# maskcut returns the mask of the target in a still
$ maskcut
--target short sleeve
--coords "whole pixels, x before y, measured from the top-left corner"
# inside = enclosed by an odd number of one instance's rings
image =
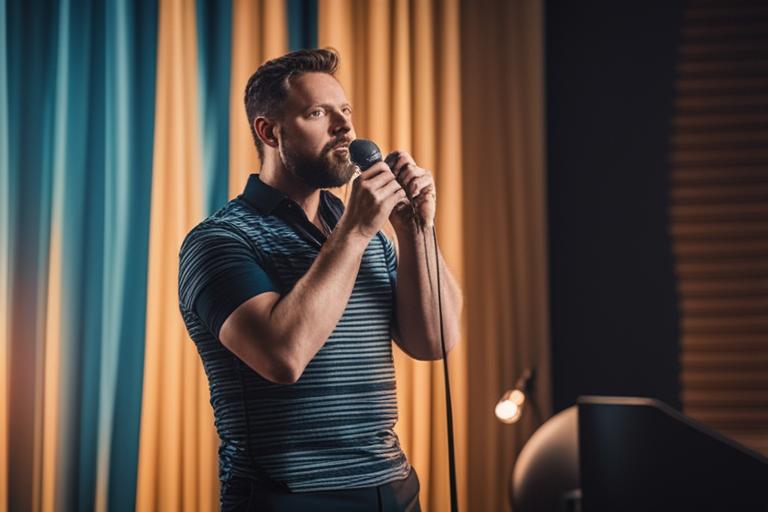
[[[397,258],[394,246],[387,236],[382,231],[378,232],[378,236],[382,243],[386,265],[393,291],[396,289],[397,273]]]
[[[187,237],[181,247],[179,257],[179,297],[180,307],[194,312],[217,338],[223,322],[235,309],[249,299],[261,293],[272,291],[279,292],[279,288],[259,263],[256,253],[249,243],[238,231],[225,225],[199,225]]]

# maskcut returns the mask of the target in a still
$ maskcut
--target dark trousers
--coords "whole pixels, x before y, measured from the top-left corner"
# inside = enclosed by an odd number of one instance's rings
[[[295,493],[283,490],[267,489],[248,479],[234,478],[222,487],[221,500],[221,512],[249,512],[253,511],[276,512],[310,511],[315,512],[420,512],[419,493],[420,485],[415,471],[412,467],[410,474],[404,479],[379,486],[345,490]]]

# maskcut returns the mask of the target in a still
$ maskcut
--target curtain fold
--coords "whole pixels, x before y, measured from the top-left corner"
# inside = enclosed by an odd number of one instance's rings
[[[218,498],[215,458],[217,443],[205,374],[194,346],[189,340],[179,312],[177,295],[178,251],[185,235],[204,215],[203,179],[199,116],[196,11],[194,0],[160,0],[156,102],[150,228],[145,359],[136,506],[136,510],[206,510],[215,508]]]
[[[227,172],[229,157],[229,104],[232,32],[232,1],[196,0],[196,22],[198,49],[198,73],[200,125],[202,130],[204,210],[206,215],[212,213],[223,205],[229,198]]]
[[[249,78],[263,62],[286,53],[288,41],[285,0],[233,0],[231,87],[230,91],[229,196],[233,197],[241,193],[245,186],[248,175],[259,170],[260,165],[256,149],[245,112],[244,99],[245,87]]]
[[[101,275],[86,280],[82,263],[87,259],[94,267],[103,265],[99,244],[84,245],[87,236],[101,234],[98,226],[89,225],[84,218],[86,205],[102,214],[92,218],[98,222],[104,221],[104,204],[86,204],[88,177],[103,183],[103,175],[92,175],[86,159],[86,147],[89,141],[88,121],[92,107],[99,126],[93,126],[103,134],[104,112],[97,112],[103,101],[89,105],[89,94],[103,98],[103,63],[91,53],[91,41],[97,37],[93,16],[97,14],[88,8],[81,17],[79,6],[71,2],[60,2],[58,8],[58,37],[53,86],[54,101],[53,138],[51,146],[47,150],[51,152],[53,190],[47,287],[47,309],[44,353],[44,391],[41,397],[43,407],[42,472],[42,510],[52,510],[57,502],[70,507],[92,507],[96,482],[97,444],[91,441],[98,433],[97,417],[100,398],[98,377],[101,346],[85,332],[86,320],[81,314],[85,301],[102,291]],[[65,472],[69,460],[79,460],[78,472]],[[81,83],[79,77],[92,75],[102,78]],[[89,323],[98,331],[102,326],[100,317]],[[103,153],[92,160],[103,166]]]
[[[2,83],[0,87],[0,137],[2,220],[0,323],[4,388],[10,398],[3,410],[3,494],[0,509],[23,510],[132,509],[135,476],[143,346],[135,341],[143,338],[150,167],[147,158],[152,138],[152,119],[142,113],[154,111],[154,29],[152,2],[70,0],[57,2],[3,2],[0,44]]]
[[[292,51],[309,48],[315,48],[317,45],[317,0],[287,0],[286,10],[287,14],[288,38],[288,50]]]
[[[105,28],[107,37],[104,49],[106,84],[104,100],[106,113],[105,177],[103,187],[105,217],[103,229],[104,274],[103,293],[92,299],[104,302],[103,325],[100,338],[105,347],[100,362],[99,388],[102,393],[99,421],[99,462],[96,470],[100,478],[96,503],[96,510],[130,510],[134,508],[138,463],[140,417],[142,396],[146,313],[147,281],[154,129],[158,5],[156,0],[112,0],[105,3]],[[92,197],[101,194],[92,184],[87,193]],[[83,310],[88,312],[96,309],[87,303]],[[94,333],[94,344],[99,343],[98,333]]]
[[[462,193],[465,203],[465,233],[467,330],[469,334],[469,423],[468,498],[473,510],[508,510],[509,475],[517,453],[538,424],[535,412],[528,405],[520,424],[503,425],[493,417],[493,407],[505,389],[510,389],[525,368],[537,369],[533,399],[539,410],[540,422],[550,416],[550,392],[545,163],[544,158],[544,119],[542,2],[538,0],[519,0],[501,3],[490,0],[462,1],[461,18],[461,53],[463,132],[463,168]]]
[[[25,3],[13,2],[7,4],[4,18],[6,37],[0,43],[7,60],[7,98],[6,123],[9,129],[1,133],[7,152],[8,244],[1,247],[7,264],[8,300],[3,327],[7,334],[8,373],[4,375],[8,388],[8,439],[7,468],[8,496],[7,506],[13,511],[39,507],[41,497],[43,394],[43,357],[45,341],[45,327],[52,176],[50,156],[53,141],[51,121],[53,117],[53,80],[43,84],[39,78],[43,76],[55,78],[55,49],[57,34],[57,9],[55,4],[34,1]],[[47,11],[49,16],[35,17],[34,12]],[[36,207],[24,209],[27,204]]]
[[[10,368],[9,363],[10,336],[9,313],[10,272],[11,264],[10,260],[11,230],[10,164],[8,138],[0,135],[0,510],[4,512],[8,503],[8,484],[9,384],[8,377]],[[6,0],[0,0],[0,134],[9,133],[8,75],[7,16],[7,7]]]
[[[385,153],[398,148],[409,151],[419,165],[433,171],[439,196],[436,222],[441,249],[449,266],[460,283],[463,279],[461,169],[459,45],[459,0],[412,1],[404,0],[379,1],[320,0],[318,7],[318,42],[320,47],[331,46],[340,52],[342,61],[338,76],[354,107],[354,122],[358,136],[375,140]],[[407,456],[418,472],[422,486],[421,501],[425,510],[449,510],[448,464],[442,364],[415,361],[395,347],[399,418],[396,429]],[[466,475],[467,445],[466,340],[462,340],[449,356],[452,385],[460,508],[467,509]]]

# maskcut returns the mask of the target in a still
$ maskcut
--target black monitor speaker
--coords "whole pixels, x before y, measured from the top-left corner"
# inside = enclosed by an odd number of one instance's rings
[[[768,460],[763,456],[708,428],[657,400],[642,398],[597,397],[579,397],[578,404],[552,417],[537,430],[522,449],[512,474],[511,495],[514,512],[548,511],[559,512],[650,511],[749,511],[768,512]]]

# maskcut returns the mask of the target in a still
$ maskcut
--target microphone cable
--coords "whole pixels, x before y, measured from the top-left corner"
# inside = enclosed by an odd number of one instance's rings
[[[443,367],[448,443],[449,469],[449,475],[451,510],[453,512],[458,512],[458,507],[456,473],[453,417],[451,391],[447,353],[445,341],[443,320],[442,301],[442,295],[440,273],[440,264],[435,224],[431,228],[433,245],[436,264],[436,281],[438,309],[439,332],[441,345]],[[427,243],[427,236],[422,228],[422,238],[424,243],[426,266],[430,283],[432,282],[429,261],[429,255]]]

